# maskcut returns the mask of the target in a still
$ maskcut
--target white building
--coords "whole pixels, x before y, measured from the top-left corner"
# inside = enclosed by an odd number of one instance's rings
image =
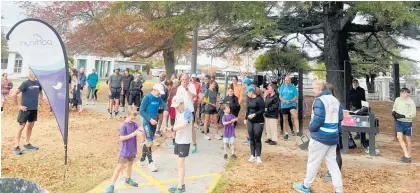
[[[122,71],[127,68],[142,70],[144,65],[149,64],[145,62],[131,61],[126,61],[121,57],[104,57],[89,55],[76,55],[72,58],[74,59],[74,63],[73,68],[80,69],[80,68],[84,68],[88,75],[90,73],[92,69],[96,69],[97,74],[100,78],[104,78],[110,76],[112,73],[113,69],[118,68]]]
[[[7,56],[3,57],[1,57],[1,73],[7,73],[9,78],[11,79],[18,78],[27,77],[29,73],[29,68],[27,65],[23,65],[23,59],[19,53],[13,51],[9,51]]]

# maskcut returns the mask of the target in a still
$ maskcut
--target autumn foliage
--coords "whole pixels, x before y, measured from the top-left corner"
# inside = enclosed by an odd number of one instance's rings
[[[148,18],[138,14],[131,14],[125,11],[115,12],[111,10],[112,2],[75,1],[73,2],[62,1],[58,2],[52,2],[47,5],[39,5],[38,3],[26,2],[21,4],[25,9],[30,11],[28,16],[41,19],[57,28],[57,29],[65,39],[66,45],[69,52],[83,54],[81,53],[107,56],[120,54],[126,57],[130,57],[139,54],[153,55],[156,48],[162,47],[166,40],[174,34],[173,30],[167,28],[164,30],[158,28],[151,23]]]

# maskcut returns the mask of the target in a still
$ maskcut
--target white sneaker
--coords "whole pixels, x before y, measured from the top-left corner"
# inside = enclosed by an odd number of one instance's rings
[[[257,156],[256,161],[257,159],[257,164],[262,164],[262,161],[260,156]]]
[[[248,160],[248,162],[252,162],[251,163],[255,161],[255,158],[252,154]]]
[[[209,140],[211,139],[208,135],[204,135],[204,139]]]
[[[215,137],[217,140],[221,140],[222,139],[221,136],[220,137],[217,133],[215,136]]]
[[[148,168],[150,172],[157,172],[158,169],[156,167],[154,163],[155,162],[151,162],[150,164],[149,162]]]

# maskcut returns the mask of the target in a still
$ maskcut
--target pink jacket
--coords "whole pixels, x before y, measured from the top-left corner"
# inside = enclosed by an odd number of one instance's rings
[[[4,81],[2,78],[1,83],[1,94],[9,94],[11,89],[13,88],[13,83],[11,81],[7,80]]]

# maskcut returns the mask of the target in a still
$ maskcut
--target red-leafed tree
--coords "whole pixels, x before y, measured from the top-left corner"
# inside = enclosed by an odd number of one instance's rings
[[[171,75],[174,71],[175,53],[190,47],[192,30],[197,27],[205,32],[206,36],[200,36],[199,40],[211,38],[223,30],[237,23],[261,24],[262,17],[266,15],[264,3],[260,2],[137,2],[100,2],[92,1],[86,2],[82,1],[70,2],[58,2],[39,3],[27,2],[21,3],[21,7],[27,10],[28,16],[42,19],[56,27],[63,36],[70,51],[80,53],[90,53],[106,55],[113,55],[120,54],[125,57],[147,58],[161,52],[163,57],[167,74]],[[258,21],[253,20],[258,17]]]

